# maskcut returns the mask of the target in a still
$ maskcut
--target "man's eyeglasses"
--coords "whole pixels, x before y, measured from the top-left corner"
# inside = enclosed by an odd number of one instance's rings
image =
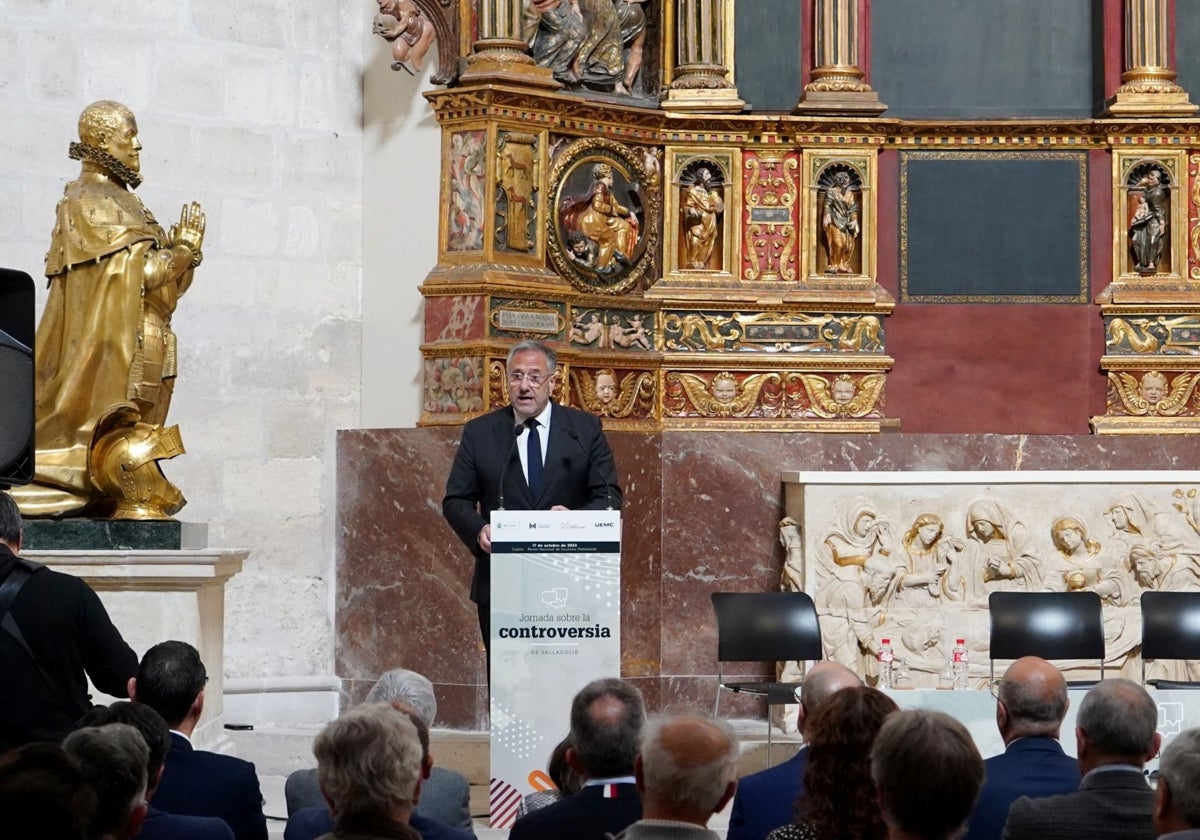
[[[513,385],[518,385],[524,382],[535,388],[547,381],[554,375],[551,374],[512,372],[508,376],[509,383]]]

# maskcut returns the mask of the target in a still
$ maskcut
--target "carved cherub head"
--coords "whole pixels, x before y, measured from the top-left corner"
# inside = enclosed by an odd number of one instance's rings
[[[1140,381],[1139,394],[1151,405],[1155,405],[1161,401],[1166,394],[1168,386],[1167,378],[1163,373],[1156,371],[1151,371],[1143,375]]]
[[[831,395],[835,403],[843,405],[849,404],[854,398],[857,392],[857,386],[852,378],[847,374],[842,374],[835,379],[831,386]]]
[[[619,388],[616,381],[614,370],[605,368],[598,371],[596,375],[595,383],[596,395],[601,404],[607,405],[612,402],[619,394]]]
[[[714,398],[723,403],[730,403],[737,397],[737,382],[736,377],[731,373],[726,371],[716,375],[712,382],[712,393]]]

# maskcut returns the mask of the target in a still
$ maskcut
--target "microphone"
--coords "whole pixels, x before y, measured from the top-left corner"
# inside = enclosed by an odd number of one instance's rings
[[[572,427],[568,429],[568,434],[584,454],[589,464],[591,461],[591,455],[584,447],[576,430]],[[608,510],[613,510],[611,495],[611,486],[604,475],[598,469],[598,473],[604,482],[605,488],[607,507]]]
[[[504,501],[504,483],[509,465],[513,456],[518,439],[524,427],[522,426],[515,426],[513,430],[513,435],[500,477],[497,510],[505,510]]]

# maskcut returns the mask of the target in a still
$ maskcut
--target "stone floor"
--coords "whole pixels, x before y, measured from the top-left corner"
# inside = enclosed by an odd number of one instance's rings
[[[317,731],[303,729],[281,730],[264,729],[252,732],[230,732],[229,751],[256,763],[266,804],[270,838],[282,838],[287,816],[284,792],[285,777],[293,770],[312,765],[311,742]],[[435,730],[431,734],[431,751],[438,765],[461,772],[471,782],[471,811],[474,818],[475,833],[479,840],[506,840],[508,830],[488,828],[488,733]],[[766,724],[762,721],[732,721],[742,740],[742,755],[739,767],[739,776],[755,772],[767,766]],[[772,734],[771,764],[775,764],[790,757],[800,747],[796,736],[785,735],[776,730]],[[728,809],[710,819],[710,827],[723,836],[728,823]]]

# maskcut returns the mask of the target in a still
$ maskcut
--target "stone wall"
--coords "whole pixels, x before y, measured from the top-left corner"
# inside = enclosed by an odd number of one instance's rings
[[[388,45],[369,32],[374,0],[301,0],[288,6],[237,0],[190,0],[168,4],[109,3],[82,5],[51,1],[7,3],[0,49],[7,58],[0,73],[0,144],[6,150],[0,170],[0,264],[29,272],[37,283],[39,315],[46,294],[41,274],[57,200],[80,166],[66,157],[80,110],[91,101],[113,98],[130,106],[139,121],[144,182],[137,193],[164,226],[171,225],[184,201],[199,200],[208,215],[205,260],[176,314],[180,371],[170,421],[178,423],[188,452],[163,467],[190,500],[180,518],[209,524],[210,545],[247,548],[250,556],[228,590],[226,634],[227,688],[244,679],[259,691],[332,673],[334,430],[358,425],[363,404],[376,406],[370,422],[403,425],[416,419],[420,298],[414,287],[434,261],[428,244],[437,196],[436,165],[414,178],[388,159],[437,158],[437,129],[419,92],[428,82],[387,68]],[[364,258],[364,215],[387,222],[382,236],[375,226],[371,263]],[[362,356],[368,337],[380,357],[366,386]],[[375,171],[369,205],[364,205],[363,170]]]

